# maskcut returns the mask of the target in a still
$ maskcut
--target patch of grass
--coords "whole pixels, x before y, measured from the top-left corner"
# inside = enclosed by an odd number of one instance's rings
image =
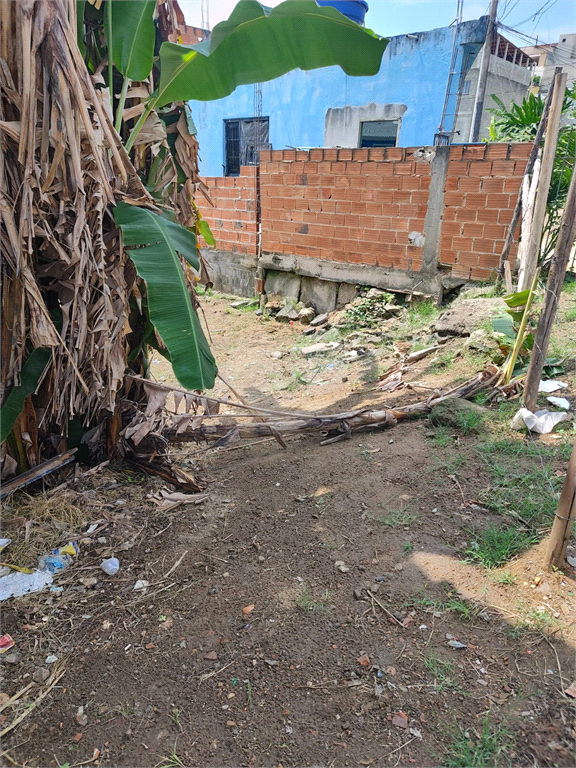
[[[436,303],[433,299],[423,299],[425,300],[415,301],[410,304],[408,311],[409,322],[413,325],[425,324],[440,313]]]
[[[535,631],[545,634],[558,629],[560,625],[560,621],[551,614],[544,606],[540,607],[527,606],[522,604],[517,607],[517,612],[522,618],[514,628],[517,637],[523,631]]]
[[[312,592],[309,587],[304,587],[304,588],[296,600],[297,607],[304,612],[312,613],[326,610],[325,604],[316,600],[315,599]],[[328,597],[328,593],[326,593],[326,597]]]
[[[442,448],[447,446],[453,443],[453,438],[451,432],[448,427],[442,426],[437,426],[434,431],[434,435],[430,438],[435,445]]]
[[[444,471],[448,474],[454,474],[454,472],[465,464],[466,460],[464,455],[454,453],[445,458],[440,458],[434,455],[434,463],[435,465],[432,470],[428,470],[429,473],[436,474],[440,471]]]
[[[484,391],[483,391],[478,393],[478,394],[474,396],[473,401],[477,404],[482,406],[486,406],[489,402],[488,397],[488,393]]]
[[[434,677],[439,692],[445,690],[452,690],[457,691],[461,689],[453,679],[453,673],[454,663],[440,660],[433,652],[424,658],[424,666]]]
[[[407,541],[404,546],[402,553],[402,556],[407,556],[413,552],[414,548],[413,542]]]
[[[576,321],[576,307],[574,307],[566,310],[564,314],[564,320],[567,322],[571,322]]]
[[[484,414],[473,411],[468,411],[462,412],[458,411],[456,415],[456,420],[460,430],[465,433],[476,433],[484,420]]]
[[[456,359],[456,351],[452,350],[448,350],[438,355],[436,361],[430,366],[432,370],[436,371],[441,370],[447,370],[451,368],[454,364]]]
[[[516,576],[509,571],[503,571],[505,572],[495,573],[492,577],[492,581],[497,584],[508,585],[514,584],[516,580]]]
[[[538,541],[538,537],[534,534],[516,528],[491,525],[485,530],[474,535],[470,546],[466,551],[469,560],[477,562],[489,569],[504,565],[510,559]]]
[[[185,765],[181,759],[178,755],[176,751],[176,745],[171,751],[168,756],[162,757],[161,762],[159,768],[184,768]]]
[[[472,728],[465,730],[458,724],[452,731],[452,743],[448,748],[442,764],[448,768],[496,768],[503,763],[504,758],[507,764],[509,759],[504,757],[507,750],[511,749],[514,743],[510,732],[506,727],[494,724],[486,717],[479,732]]]
[[[402,509],[398,510],[390,510],[386,515],[378,516],[369,515],[370,519],[392,528],[396,528],[401,526],[405,526],[417,519],[418,513],[412,510],[406,509]]]
[[[473,604],[469,604],[463,599],[456,597],[451,597],[441,606],[445,609],[448,610],[457,615],[459,619],[467,621],[473,620],[477,615],[479,611],[478,607]]]

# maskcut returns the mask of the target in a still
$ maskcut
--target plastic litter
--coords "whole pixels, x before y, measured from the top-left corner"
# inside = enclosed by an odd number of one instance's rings
[[[7,575],[0,578],[0,601],[30,593],[40,591],[46,586],[52,583],[53,579],[52,573],[38,570],[31,573],[23,573],[18,571],[14,571]]]
[[[146,590],[150,583],[146,580],[140,579],[142,580],[137,580],[133,588],[133,590]]]
[[[546,409],[540,410],[534,413],[525,408],[521,408],[511,421],[510,426],[511,428],[519,431],[526,427],[532,432],[540,434],[546,434],[551,432],[558,423],[570,419],[570,415],[565,412],[560,413],[556,412],[550,412]]]
[[[541,380],[539,386],[539,392],[543,392],[550,393],[554,392],[560,389],[567,388],[567,384],[563,382],[555,380]]]
[[[39,591],[53,582],[53,575],[65,569],[73,560],[73,556],[77,555],[79,551],[77,544],[73,542],[57,549],[39,559],[39,568],[33,571],[15,566],[10,566],[13,570],[8,574],[0,577],[0,602],[7,599]]]
[[[11,636],[5,633],[0,639],[0,653],[2,654],[6,652],[11,648],[14,647],[15,643]]]
[[[0,552],[1,552],[11,543],[11,539],[7,538],[0,538]]]
[[[58,661],[58,657],[57,656],[52,654],[47,656],[45,662],[47,664],[52,664],[57,662]]]
[[[449,639],[448,644],[451,648],[458,649],[463,649],[467,648],[467,645],[456,640],[450,640]]]
[[[565,410],[570,410],[570,402],[565,398],[551,396],[546,398],[549,402],[557,407],[561,408]]]
[[[101,564],[101,568],[107,575],[112,576],[118,573],[120,567],[119,560],[114,557],[104,560]]]

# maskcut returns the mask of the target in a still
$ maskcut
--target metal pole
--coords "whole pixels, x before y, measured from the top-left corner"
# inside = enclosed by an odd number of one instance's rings
[[[472,120],[471,125],[469,141],[473,143],[478,141],[483,110],[488,74],[489,64],[496,25],[496,19],[498,0],[491,0],[489,15],[489,21],[481,59]]]

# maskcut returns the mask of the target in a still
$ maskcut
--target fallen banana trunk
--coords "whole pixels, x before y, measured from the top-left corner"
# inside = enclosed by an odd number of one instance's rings
[[[237,423],[234,416],[225,416],[225,421],[211,424],[214,414],[194,417],[194,426],[182,430],[182,425],[165,428],[161,434],[169,443],[205,442],[213,443],[213,447],[229,446],[242,440],[281,435],[282,437],[299,434],[318,435],[323,438],[322,445],[348,438],[354,432],[392,427],[399,421],[417,417],[428,413],[433,406],[449,398],[470,398],[495,384],[501,372],[496,366],[490,366],[466,382],[446,392],[419,402],[397,408],[382,409],[366,408],[334,414],[293,414],[288,412],[272,411],[265,420],[254,423]],[[204,404],[211,399],[198,395],[198,401]],[[227,402],[228,407],[246,408],[238,404]],[[251,414],[242,414],[243,419]],[[163,389],[171,389],[154,384]]]

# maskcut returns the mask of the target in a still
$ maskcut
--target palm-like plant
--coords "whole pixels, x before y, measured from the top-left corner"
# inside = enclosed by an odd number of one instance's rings
[[[547,213],[541,243],[541,265],[545,267],[554,250],[559,230],[561,215],[566,199],[576,159],[576,130],[573,126],[561,124],[547,204]],[[525,142],[534,140],[543,112],[544,99],[531,93],[528,98],[524,98],[521,104],[512,103],[508,109],[498,97],[491,95],[497,106],[489,110],[493,115],[489,130],[489,140],[497,142]],[[576,119],[576,88],[567,88],[562,109],[562,118],[566,121]]]

